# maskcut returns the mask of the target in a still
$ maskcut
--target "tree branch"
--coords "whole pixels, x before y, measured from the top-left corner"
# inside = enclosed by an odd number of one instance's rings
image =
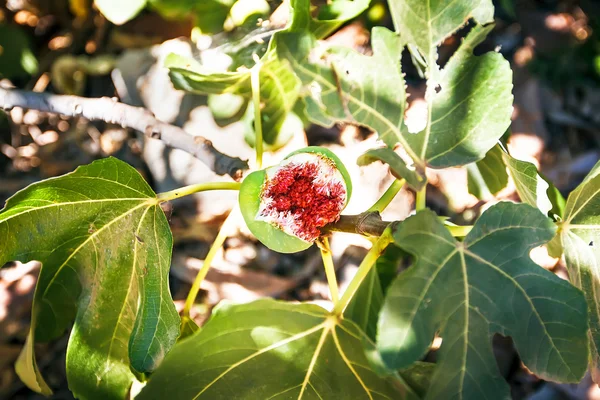
[[[97,98],[86,98],[77,96],[40,93],[0,87],[0,108],[7,110],[18,107],[75,117],[81,116],[90,120],[99,120],[120,125],[125,128],[130,128],[142,132],[148,137],[160,140],[170,147],[182,150],[193,155],[219,175],[229,174],[235,181],[241,179],[243,171],[249,168],[246,161],[225,155],[214,148],[210,141],[200,136],[193,136],[176,126],[160,121],[147,109],[128,105],[107,97]]]
[[[341,215],[339,220],[337,222],[327,225],[321,230],[324,232],[331,232],[335,231],[355,233],[370,236],[380,236],[389,224],[394,223],[390,221],[383,221],[379,213],[377,212],[367,212],[357,215]]]

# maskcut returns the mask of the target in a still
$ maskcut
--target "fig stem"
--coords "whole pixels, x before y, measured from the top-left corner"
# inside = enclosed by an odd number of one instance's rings
[[[388,245],[393,242],[391,226],[385,229],[385,230],[369,251],[361,263],[355,275],[350,282],[339,301],[335,303],[332,313],[333,315],[341,316],[356,292],[359,288],[362,282],[370,271],[372,267]]]
[[[182,313],[182,317],[190,317],[190,311],[197,297],[202,282],[206,276],[211,266],[211,264],[218,251],[220,250],[228,236],[228,232],[235,219],[235,215],[238,209],[236,206],[225,220],[218,233],[206,256],[202,266],[199,270],[186,299]]]
[[[334,304],[339,301],[339,292],[333,260],[328,238],[326,236],[318,239],[317,244],[320,250],[329,287],[331,298]]]
[[[353,233],[365,236],[368,238],[376,238],[382,235],[386,228],[392,224],[398,223],[401,221],[387,221],[383,220],[378,212],[366,212],[356,215],[342,215],[338,221],[325,226],[322,230],[323,233],[334,232],[344,232]],[[467,235],[473,227],[472,225],[456,225],[447,221],[444,216],[439,218],[454,237],[463,237]]]
[[[256,169],[262,169],[263,147],[263,137],[261,113],[260,84],[260,71],[262,64],[259,60],[251,70],[251,80],[252,98],[254,109],[254,122],[255,140],[256,162]]]
[[[405,183],[404,178],[399,180],[394,180],[385,192],[367,211],[370,212],[377,212],[382,213],[385,209],[391,202],[403,187]]]
[[[157,194],[157,198],[158,202],[164,202],[172,200],[199,192],[205,191],[218,190],[239,190],[241,186],[241,182],[210,182],[204,183],[195,184],[183,187],[170,191]]]

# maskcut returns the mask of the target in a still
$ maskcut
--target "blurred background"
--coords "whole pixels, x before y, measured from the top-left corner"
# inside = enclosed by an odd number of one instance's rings
[[[5,0],[0,2],[0,84],[28,90],[93,97],[107,96],[151,110],[159,119],[182,127],[191,134],[204,136],[225,153],[245,159],[253,159],[252,119],[245,100],[233,95],[197,95],[175,90],[162,63],[170,52],[192,57],[215,69],[246,69],[250,53],[264,53],[271,33],[287,23],[287,4],[268,0]],[[514,73],[515,107],[508,146],[513,156],[532,162],[567,196],[600,158],[600,0],[496,0],[496,27],[477,51],[499,50],[511,63]],[[34,182],[72,171],[78,166],[106,156],[118,157],[137,168],[158,193],[191,183],[229,179],[218,176],[188,154],[120,126],[15,108],[0,112],[0,204],[17,191]],[[192,315],[200,325],[220,300],[248,301],[265,296],[294,300],[328,302],[328,289],[317,248],[290,255],[274,253],[253,239],[240,218],[234,215],[224,249],[217,255]],[[356,165],[357,156],[376,145],[376,135],[365,129],[347,125],[325,128],[309,124],[299,103],[287,117],[271,153],[265,155],[265,165],[273,164],[292,150],[308,145],[323,145],[337,153],[350,170],[355,188],[347,213],[359,213],[371,206],[393,180],[387,167],[378,162],[362,168]],[[236,203],[235,192],[197,194],[173,203],[168,212],[175,239],[170,289],[180,309],[188,291],[219,228]],[[13,367],[29,329],[30,307],[40,264],[13,263],[0,270],[0,399],[41,399],[18,380]],[[466,168],[453,168],[441,171],[429,170],[428,206],[457,223],[470,224],[489,205],[501,199],[518,200],[512,182],[495,194],[469,180]],[[579,385],[561,385],[540,380],[522,365],[509,339],[498,336],[493,341],[500,371],[511,384],[513,399],[600,399],[600,390],[587,376]],[[366,11],[325,40],[331,43],[350,47],[367,55],[371,53],[369,31],[375,24],[394,28],[385,1],[373,0]],[[64,376],[66,337],[38,347],[38,362],[57,399],[72,399]],[[370,244],[365,238],[336,232],[330,240],[341,287],[347,284]],[[422,124],[426,116],[424,82],[406,54],[402,58],[410,95],[407,123]],[[403,190],[382,215],[387,220],[403,220],[413,208],[413,193]],[[537,263],[566,279],[565,266],[540,247],[531,254]],[[443,65],[457,48],[468,26],[442,44],[439,62]],[[435,362],[435,342],[426,360]]]

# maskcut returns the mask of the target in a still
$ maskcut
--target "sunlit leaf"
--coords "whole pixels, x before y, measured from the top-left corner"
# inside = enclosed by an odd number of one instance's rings
[[[600,347],[600,235],[600,164],[599,162],[584,180],[567,198],[563,221],[559,226],[559,235],[569,273],[569,280],[584,292],[587,301],[591,344],[591,368],[595,382],[600,382],[600,358],[599,353]]]
[[[433,212],[426,210],[402,222],[394,233],[395,244],[416,256],[414,265],[400,275],[390,287],[380,316],[378,334],[378,349],[388,368],[406,368],[426,354],[437,331],[444,341],[437,355],[437,365],[426,399],[434,399],[459,397],[469,399],[497,399],[510,397],[509,386],[498,372],[491,345],[491,336],[496,332],[512,338],[522,361],[531,371],[542,379],[564,382],[578,382],[585,373],[588,349],[586,306],[582,293],[572,285],[533,263],[529,257],[529,251],[553,238],[555,228],[551,220],[529,205],[504,202],[493,206],[483,213],[463,242],[456,241]]]
[[[207,102],[210,109],[215,119],[221,124],[220,121],[224,120],[239,119],[245,110],[247,103],[247,99],[245,99],[241,96],[229,93],[222,94],[217,94],[209,95]]]
[[[404,80],[399,64],[403,43],[399,37],[385,28],[379,27],[373,29],[372,36],[373,56],[365,56],[347,48],[328,49],[321,58],[315,51],[319,50],[314,36],[304,32],[295,32],[277,35],[277,50],[281,58],[287,58],[310,95],[306,98],[308,114],[315,123],[330,124],[336,122],[349,122],[373,128],[387,145],[392,147],[397,143],[407,144],[401,134],[401,129],[406,101]],[[324,56],[328,61],[321,60]]]
[[[111,22],[117,25],[121,25],[132,19],[140,13],[142,9],[146,6],[147,0],[129,0],[125,1],[119,0],[94,0],[94,4],[103,15]]]
[[[429,76],[426,97],[429,113],[427,127],[418,133],[405,133],[406,139],[418,159],[430,166],[440,168],[468,164],[482,159],[509,127],[511,120],[513,96],[512,91],[512,73],[509,63],[498,52],[489,52],[477,57],[473,53],[474,48],[483,41],[493,26],[483,27],[478,25],[473,27],[456,52],[442,70]]]
[[[407,43],[414,45],[432,65],[437,58],[437,46],[466,23],[472,17],[481,24],[493,22],[493,5],[491,0],[432,1],[414,0],[392,0],[388,2],[396,31],[402,36],[406,38]]]
[[[260,71],[260,94],[261,102],[264,106],[261,110],[261,116],[263,120],[263,139],[265,143],[272,144],[277,141],[279,132],[288,112],[293,108],[299,94],[299,83],[296,77],[287,64],[279,60],[273,52],[268,52],[263,59]],[[250,70],[231,72],[217,72],[209,70],[194,60],[172,54],[166,58],[165,66],[170,69],[170,75],[175,87],[191,92],[209,94],[218,94],[227,93],[240,95],[249,100],[251,96]]]
[[[368,8],[371,0],[332,0],[321,6],[315,19],[311,10],[311,0],[290,0],[290,30],[298,32],[302,31],[310,33],[319,39],[324,38],[333,32],[344,23],[356,17]]]
[[[319,306],[306,304],[292,304],[265,299],[242,305],[221,304],[213,313],[212,317],[199,333],[177,344],[151,378],[139,396],[139,400],[154,399],[253,399],[399,399],[415,398],[399,377],[381,378],[370,369],[363,348],[364,335],[352,322],[331,316]],[[372,349],[374,343],[367,342]]]
[[[32,389],[45,393],[49,391],[37,369],[33,348],[34,342],[50,340],[62,335],[75,319],[67,351],[67,376],[70,388],[76,396],[87,398],[124,398],[134,378],[131,367],[140,372],[150,372],[157,366],[175,341],[179,333],[179,319],[169,292],[168,279],[172,241],[169,225],[153,191],[134,168],[119,160],[108,158],[78,168],[75,172],[31,185],[11,197],[0,214],[0,265],[12,260],[26,261],[39,260],[43,264],[35,291],[30,335],[16,367],[19,375]]]
[[[505,152],[502,152],[502,157],[515,184],[516,189],[521,201],[536,207],[543,213],[551,217],[554,215],[562,216],[565,208],[565,200],[556,187],[537,170],[536,166],[529,162],[516,159]]]
[[[281,57],[289,60],[310,96],[306,98],[308,113],[314,122],[325,125],[335,122],[349,122],[369,127],[377,132],[379,137],[391,148],[401,144],[420,170],[429,165],[437,168],[467,164],[480,160],[504,133],[509,125],[512,111],[512,75],[509,64],[499,53],[491,52],[478,57],[473,54],[473,48],[484,39],[492,27],[475,26],[471,32],[435,80],[430,79],[429,83],[438,88],[428,93],[427,98],[431,114],[425,129],[417,133],[410,133],[403,122],[406,97],[400,62],[401,51],[404,45],[401,38],[384,28],[376,27],[372,33],[373,56],[364,56],[346,48],[330,48],[319,58],[317,43],[313,37],[305,33],[291,33],[278,35],[277,50]]]
[[[255,24],[257,19],[261,16],[267,16],[270,11],[270,6],[266,0],[237,0],[230,9],[229,18],[233,27],[238,27],[244,25],[246,22]]]
[[[408,168],[406,164],[402,158],[390,148],[378,148],[369,150],[358,158],[357,163],[359,165],[367,165],[376,161],[381,161],[389,165],[391,173],[398,179],[405,179],[408,184],[415,190],[420,190],[427,182],[427,178],[413,169]]]

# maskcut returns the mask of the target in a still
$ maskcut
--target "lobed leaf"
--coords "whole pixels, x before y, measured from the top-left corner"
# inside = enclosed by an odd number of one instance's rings
[[[319,306],[307,304],[294,304],[264,299],[242,305],[221,304],[200,332],[177,344],[151,378],[139,396],[139,400],[156,399],[254,399],[416,399],[399,377],[380,378],[370,369],[362,345],[364,334],[350,321],[336,319]],[[367,342],[369,347],[373,348],[373,342]]]
[[[324,125],[330,125],[335,122],[349,122],[372,128],[390,148],[399,142],[407,145],[401,133],[401,129],[406,103],[406,97],[404,79],[399,65],[403,43],[397,35],[385,28],[375,27],[372,32],[373,56],[365,56],[346,48],[337,48],[329,49],[326,62],[314,52],[317,48],[316,38],[305,32],[292,32],[278,35],[276,48],[280,58],[288,60],[305,87],[309,90],[310,96],[306,98],[308,114],[312,121]]]
[[[423,54],[430,64],[434,64],[437,58],[436,49],[444,40],[465,24],[472,17],[480,24],[485,24],[493,22],[493,16],[494,8],[491,0],[467,0],[455,1],[433,0],[424,1],[420,0],[392,0],[388,2],[396,31],[410,44],[414,45]]]
[[[0,265],[12,260],[26,261],[39,260],[43,264],[35,291],[30,332],[16,367],[20,378],[33,390],[49,395],[50,391],[39,372],[35,360],[33,347],[35,342],[51,340],[61,335],[75,319],[67,351],[67,376],[70,388],[76,396],[92,399],[124,398],[135,377],[129,367],[141,372],[152,372],[173,345],[179,333],[179,318],[169,292],[168,281],[172,238],[168,223],[153,191],[134,168],[112,157],[80,167],[72,173],[33,184],[14,195],[0,213]]]
[[[567,200],[564,213],[564,222],[559,224],[559,236],[569,274],[569,278],[572,283],[583,291],[587,301],[588,309],[590,345],[591,351],[590,365],[594,382],[600,382],[600,290],[600,225],[600,216],[598,211],[600,207],[600,163],[598,163],[579,186],[570,194]]]
[[[420,170],[427,166],[438,168],[468,164],[483,158],[509,126],[512,109],[512,74],[508,63],[499,53],[488,53],[482,56],[472,55],[473,48],[484,39],[492,27],[475,26],[458,50],[435,79],[430,78],[429,83],[439,91],[430,90],[427,95],[428,107],[430,114],[427,127],[422,131],[413,135],[403,124],[406,96],[403,77],[399,62],[404,43],[401,38],[384,28],[376,27],[372,33],[373,56],[365,56],[348,49],[333,48],[328,51],[326,61],[314,52],[317,44],[313,36],[305,33],[278,34],[277,50],[281,58],[288,59],[302,83],[311,93],[306,99],[308,113],[313,122],[326,125],[336,122],[348,122],[366,126],[375,130],[388,147],[393,148],[398,144],[402,145]]]
[[[443,339],[427,399],[450,398],[466,398],[489,399],[510,398],[509,387],[499,374],[491,347],[491,336],[496,332],[512,338],[523,362],[535,374],[543,379],[564,382],[578,382],[585,372],[588,350],[586,304],[582,293],[567,282],[533,263],[529,257],[530,250],[551,239],[554,233],[554,224],[531,205],[504,203],[496,204],[483,213],[463,242],[456,241],[433,212],[426,210],[404,221],[394,233],[395,244],[416,256],[414,265],[400,275],[390,287],[379,319],[378,348],[382,358],[390,369],[405,368],[425,355],[437,331]]]
[[[492,51],[478,57],[473,54],[474,48],[483,41],[494,26],[483,27],[478,25],[471,30],[458,49],[442,70],[428,77],[428,86],[426,97],[429,111],[427,125],[420,133],[412,134],[404,129],[404,135],[413,152],[417,154],[416,163],[425,163],[435,169],[468,164],[482,159],[509,127],[511,120],[513,97],[512,92],[512,73],[509,63],[498,53]]]

